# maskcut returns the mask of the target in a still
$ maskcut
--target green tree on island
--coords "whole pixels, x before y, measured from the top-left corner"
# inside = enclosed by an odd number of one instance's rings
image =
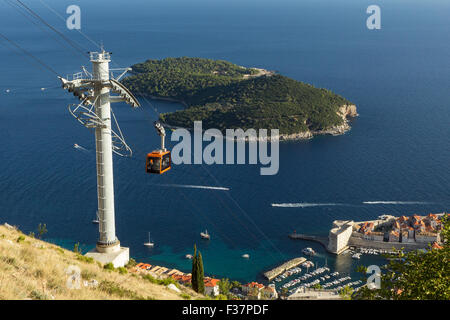
[[[193,290],[197,292],[198,293],[204,294],[205,289],[204,284],[204,274],[202,258],[201,253],[197,251],[196,245],[194,245],[194,255],[192,261],[192,276],[191,281]]]
[[[442,248],[431,248],[426,251],[420,251],[404,252],[400,249],[393,255],[389,256],[390,260],[388,264],[382,268],[381,283],[380,289],[376,289],[372,290],[366,287],[361,288],[353,295],[352,299],[391,300],[450,300],[450,221],[449,217],[446,213],[442,219],[442,229],[441,234],[442,244]],[[362,267],[357,271],[364,272],[366,269]]]

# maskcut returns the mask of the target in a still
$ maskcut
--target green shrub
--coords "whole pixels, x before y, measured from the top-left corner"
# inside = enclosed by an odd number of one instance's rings
[[[22,235],[18,237],[16,241],[19,243],[23,242],[25,240],[25,236],[22,236]]]
[[[7,264],[14,266],[16,266],[16,259],[13,257],[2,256],[1,255],[0,260],[6,263]]]
[[[192,299],[191,298],[191,296],[185,293],[183,293],[180,295],[183,299],[188,300]]]
[[[44,274],[43,270],[39,269],[38,269],[34,272],[34,276],[37,278],[43,278]]]
[[[113,282],[107,281],[102,281],[99,285],[98,289],[99,289],[108,293],[108,294],[117,296],[122,298],[126,298],[140,300],[145,300],[145,298],[144,297],[139,295],[135,292],[121,287]]]
[[[105,269],[110,271],[114,271],[115,270],[114,266],[111,262],[106,264],[102,267]]]
[[[179,284],[172,278],[170,277],[162,279],[156,279],[150,275],[149,276],[148,274],[143,276],[143,279],[150,281],[150,282],[155,284],[162,285],[166,286],[170,284],[174,284],[177,288],[179,288]]]
[[[78,254],[82,254],[80,247],[80,245],[77,241],[77,243],[75,243],[73,251]]]
[[[46,224],[39,223],[38,228],[38,235],[39,239],[41,239],[43,235],[47,233],[48,232],[46,226]]]
[[[90,280],[96,277],[97,275],[96,273],[86,270],[82,270],[81,273],[81,277],[85,280]]]
[[[128,272],[126,268],[124,267],[121,267],[117,268],[117,271],[121,274],[127,274]]]
[[[48,298],[45,294],[40,292],[36,290],[33,290],[30,294],[30,298],[34,299],[35,300],[48,300]]]
[[[89,257],[79,254],[78,253],[77,258],[78,260],[89,263],[93,263],[94,261],[95,260],[91,257]]]
[[[136,266],[137,264],[138,263],[134,260],[136,259],[130,258],[128,262],[125,266],[127,268],[131,268]]]

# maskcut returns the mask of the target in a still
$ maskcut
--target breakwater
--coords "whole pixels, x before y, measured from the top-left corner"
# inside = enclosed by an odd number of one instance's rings
[[[264,276],[270,281],[272,280],[287,270],[296,267],[306,261],[306,258],[302,257],[298,257],[290,260],[275,268],[271,270],[264,273]]]
[[[295,233],[291,233],[293,234],[289,234],[289,238],[294,239],[303,240],[314,241],[321,244],[324,248],[328,250],[328,237],[324,237],[312,235],[301,234]]]

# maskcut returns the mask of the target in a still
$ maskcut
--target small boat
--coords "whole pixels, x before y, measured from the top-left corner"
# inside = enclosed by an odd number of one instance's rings
[[[249,259],[249,254],[244,254],[243,253],[242,258]]]
[[[354,253],[356,254],[352,255],[352,258],[355,259],[360,259],[361,255],[360,253]]]
[[[150,237],[150,232],[148,233],[149,237],[149,241],[145,243],[144,242],[144,246],[148,247],[152,247],[155,245],[153,244],[155,243],[151,242]]]
[[[193,257],[191,254],[187,254],[186,253],[185,258],[190,260],[194,258]]]
[[[312,248],[308,247],[306,248],[305,248],[302,250],[303,254],[311,256],[315,255],[315,251]]]
[[[96,211],[96,218],[92,220],[92,223],[95,224],[99,224],[99,220],[98,211]]]
[[[208,233],[206,229],[205,232],[201,232],[200,234],[201,238],[209,240],[210,239],[210,235]]]

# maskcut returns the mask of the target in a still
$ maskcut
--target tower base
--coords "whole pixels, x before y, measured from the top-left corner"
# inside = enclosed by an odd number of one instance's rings
[[[105,252],[100,252],[97,247],[85,254],[85,256],[90,257],[99,262],[103,264],[112,263],[115,268],[122,267],[128,263],[129,259],[129,248],[125,247],[120,247],[120,244],[116,250]]]

